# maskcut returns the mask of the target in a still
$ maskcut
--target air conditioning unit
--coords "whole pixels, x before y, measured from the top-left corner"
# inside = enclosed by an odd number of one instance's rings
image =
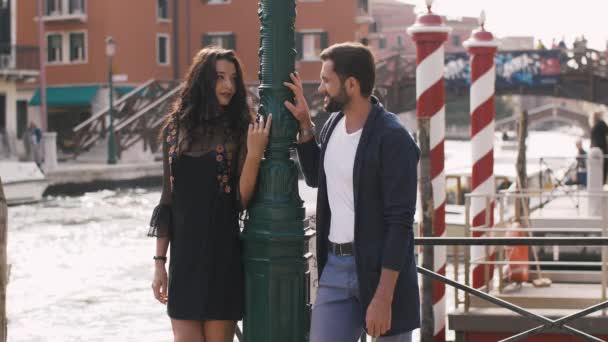
[[[0,55],[0,69],[7,69],[12,67],[12,60],[11,55],[10,55],[2,54],[4,55]]]

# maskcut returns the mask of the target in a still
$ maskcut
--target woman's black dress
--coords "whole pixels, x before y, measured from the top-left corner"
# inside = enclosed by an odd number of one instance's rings
[[[218,153],[210,151],[201,156],[180,155],[175,162],[173,171],[175,178],[171,204],[172,222],[170,241],[170,254],[168,300],[168,313],[171,318],[189,320],[240,320],[243,316],[243,270],[239,235],[238,212],[236,206],[234,191],[228,193],[218,186]]]

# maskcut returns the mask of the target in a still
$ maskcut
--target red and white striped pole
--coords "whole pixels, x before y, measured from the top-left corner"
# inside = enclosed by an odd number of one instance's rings
[[[480,28],[474,31],[471,37],[463,43],[470,55],[471,82],[470,97],[471,131],[472,163],[473,161],[471,188],[472,186],[472,194],[491,196],[496,192],[493,172],[494,156],[493,157],[495,109],[494,105],[495,85],[495,70],[494,59],[498,44],[491,33],[485,30],[485,13],[482,11],[480,18]],[[493,226],[494,199],[490,198],[489,217],[486,217],[486,201],[487,197],[483,196],[471,197],[471,214],[473,227]],[[476,264],[472,269],[472,287],[479,288],[486,284],[485,266]],[[478,260],[484,257],[486,249],[484,246],[473,246],[471,254],[472,260]],[[489,266],[489,285],[492,281],[493,267]],[[474,232],[473,236],[477,237],[483,235],[478,232]],[[492,251],[490,258],[494,255]]]
[[[416,44],[417,54],[416,83],[417,111],[417,119],[430,119],[429,137],[431,180],[433,196],[433,236],[438,237],[445,237],[445,206],[446,198],[444,164],[445,116],[444,62],[444,44],[451,29],[444,25],[442,17],[431,12],[432,0],[426,0],[428,12],[418,16],[416,23],[407,29]],[[434,280],[433,287],[433,293],[434,341],[445,341],[445,284]],[[445,276],[446,254],[446,246],[435,246],[434,251],[434,271]]]

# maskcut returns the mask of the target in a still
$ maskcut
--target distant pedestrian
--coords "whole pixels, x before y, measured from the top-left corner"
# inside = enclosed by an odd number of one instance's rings
[[[40,169],[42,165],[43,160],[42,145],[42,131],[34,122],[30,122],[29,127],[29,135],[30,143],[33,159]]]
[[[576,184],[581,185],[585,185],[587,181],[587,170],[586,165],[587,153],[584,149],[582,145],[582,140],[577,138],[576,145],[577,151],[576,162],[574,170],[574,176],[567,179],[566,184],[568,185],[572,185]]]
[[[558,44],[558,47],[562,50],[567,50],[567,46],[565,42],[565,37],[562,37],[562,38]]]
[[[604,156],[603,179],[604,185],[606,182],[606,177],[608,169],[608,164],[606,156],[608,150],[607,141],[606,141],[608,134],[608,127],[602,117],[602,113],[598,111],[592,114],[591,123],[591,147],[598,147],[602,152]]]
[[[536,48],[538,50],[546,50],[546,48],[541,39],[538,39],[538,40]]]
[[[585,49],[587,49],[587,44],[588,42],[584,35],[581,35],[581,39],[580,43],[582,48]]]
[[[240,62],[232,50],[209,47],[198,52],[185,78],[183,88],[166,120],[162,135],[164,179],[160,204],[154,209],[148,235],[157,237],[154,260],[155,270],[152,287],[155,298],[167,306],[175,341],[202,342],[233,341],[237,322],[244,317],[244,276],[239,225],[239,211],[247,208],[253,196],[263,153],[267,144],[272,120],[270,114],[266,122],[261,118],[256,122],[247,101],[247,94]],[[168,273],[165,264],[170,244],[170,256]]]
[[[577,171],[581,171],[586,170],[586,163],[587,153],[583,148],[581,139],[577,139],[576,143],[577,153],[577,161],[576,165]]]
[[[552,50],[556,50],[560,48],[559,47],[555,39],[555,38],[552,39],[551,48]]]

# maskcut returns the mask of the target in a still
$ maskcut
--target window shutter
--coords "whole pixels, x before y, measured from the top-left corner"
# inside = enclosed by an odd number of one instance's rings
[[[204,34],[203,36],[202,43],[203,47],[205,47],[211,45],[211,36],[207,34]]]
[[[303,57],[303,35],[302,33],[296,32],[295,35],[295,48],[297,53],[296,58],[297,60],[301,60]]]
[[[320,34],[320,38],[321,50],[323,50],[327,48],[328,46],[328,34],[327,32],[323,32],[321,33]]]
[[[236,36],[233,32],[233,34],[228,35],[227,40],[228,40],[228,44],[227,48],[236,51]]]

